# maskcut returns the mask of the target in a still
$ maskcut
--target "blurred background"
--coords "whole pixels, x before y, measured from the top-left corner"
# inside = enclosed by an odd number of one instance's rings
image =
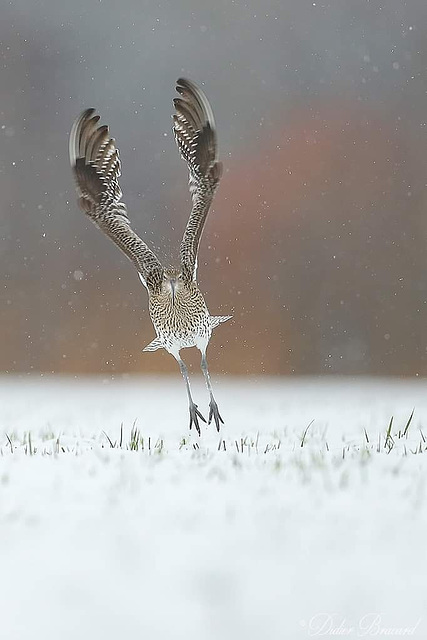
[[[170,130],[175,81],[182,74],[202,84],[214,108],[225,172],[201,242],[198,280],[212,314],[234,314],[234,320],[216,330],[209,351],[212,373],[427,375],[427,3],[423,0],[335,0],[326,3],[301,0],[167,1],[121,0],[14,0],[2,5],[0,28],[0,370],[7,372],[104,373],[177,372],[177,365],[165,351],[142,355],[141,350],[155,336],[147,311],[147,296],[131,264],[77,207],[67,148],[70,125],[83,108],[96,107],[116,138],[122,155],[122,187],[134,228],[165,262],[174,265],[190,206],[185,165],[180,159]],[[199,355],[191,350],[184,356],[195,364]]]

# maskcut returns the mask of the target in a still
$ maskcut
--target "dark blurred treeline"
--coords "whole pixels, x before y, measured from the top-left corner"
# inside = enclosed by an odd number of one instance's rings
[[[427,77],[427,2],[312,3],[254,2],[219,3],[217,8],[188,0],[182,3],[100,2],[19,1],[3,7],[0,25],[0,227],[1,284],[0,313],[0,367],[2,371],[105,372],[159,372],[177,369],[167,353],[141,354],[141,350],[153,337],[145,293],[130,263],[78,210],[67,155],[67,138],[72,121],[83,107],[97,106],[119,144],[123,165],[122,186],[134,227],[167,263],[174,263],[189,210],[186,171],[169,132],[175,79],[183,74],[203,83],[215,110],[225,173],[202,239],[198,278],[212,314],[234,313],[234,320],[218,329],[210,347],[211,369],[236,374],[319,374],[323,373],[427,375],[427,161]],[[187,353],[194,364],[198,354]]]

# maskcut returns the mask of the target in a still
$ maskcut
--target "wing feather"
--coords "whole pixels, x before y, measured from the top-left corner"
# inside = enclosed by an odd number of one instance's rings
[[[96,225],[106,233],[134,264],[150,291],[156,291],[160,285],[163,273],[163,267],[154,253],[132,229],[125,204],[121,202],[122,194],[119,182],[121,171],[121,164],[118,150],[114,139],[110,138],[108,125],[98,126],[100,116],[95,114],[94,109],[87,109],[74,122],[70,135],[69,148],[71,164],[76,180],[80,206]]]
[[[190,280],[195,280],[197,265],[197,255],[201,236],[205,224],[206,218],[222,173],[222,165],[218,160],[217,141],[215,123],[213,113],[210,105],[202,90],[189,80],[181,78],[177,81],[176,91],[182,96],[174,99],[175,113],[173,117],[173,128],[176,142],[182,158],[186,161],[189,172],[189,187],[192,198],[192,208],[180,247],[180,253],[181,265],[184,277]]]

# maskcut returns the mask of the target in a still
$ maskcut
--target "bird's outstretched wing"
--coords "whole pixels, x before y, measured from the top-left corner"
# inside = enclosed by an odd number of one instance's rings
[[[99,117],[93,109],[87,109],[76,119],[71,130],[69,143],[70,161],[76,180],[80,206],[93,222],[109,236],[134,264],[147,288],[151,291],[157,290],[162,279],[163,267],[156,256],[133,230],[128,219],[126,206],[121,202],[122,194],[118,179],[121,174],[121,163],[114,139],[110,138],[108,126],[98,126]]]
[[[222,165],[218,160],[216,132],[213,112],[205,95],[195,84],[186,79],[180,78],[177,82],[176,90],[182,97],[173,99],[176,112],[173,116],[173,128],[176,141],[182,158],[186,161],[189,172],[189,186],[193,204],[191,213],[185,230],[180,249],[180,257],[183,276],[189,280],[196,280],[197,256],[200,239],[209,209],[216,189],[222,174]]]

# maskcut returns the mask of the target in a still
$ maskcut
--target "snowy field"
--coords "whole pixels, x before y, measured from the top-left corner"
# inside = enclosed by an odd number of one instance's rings
[[[203,428],[201,438],[188,433],[186,395],[182,380],[176,379],[73,380],[53,378],[3,378],[0,388],[0,566],[1,640],[35,640],[82,639],[293,640],[310,637],[402,637],[427,638],[427,381],[389,381],[352,379],[228,381],[223,377],[215,383],[217,399],[226,424],[220,436],[212,426]],[[195,401],[206,415],[208,399],[201,380],[193,384]]]

